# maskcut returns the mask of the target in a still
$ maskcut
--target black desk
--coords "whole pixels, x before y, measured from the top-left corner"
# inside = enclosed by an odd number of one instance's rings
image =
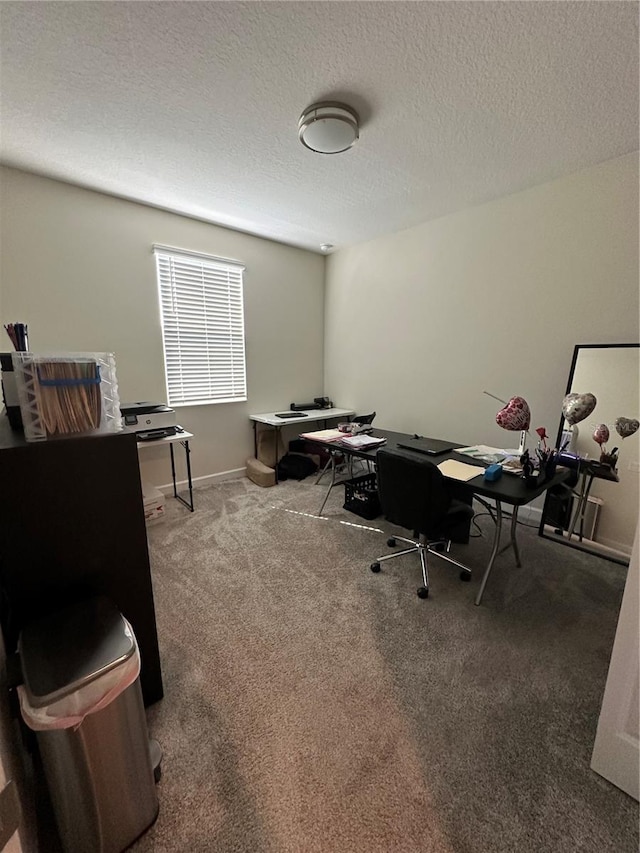
[[[496,482],[487,482],[480,476],[469,481],[449,480],[459,490],[464,490],[469,494],[476,495],[494,500],[496,507],[496,524],[491,554],[475,600],[476,605],[480,604],[490,574],[498,554],[512,547],[515,555],[516,565],[521,566],[519,551],[516,536],[518,507],[526,505],[552,487],[564,481],[570,475],[567,469],[559,469],[553,478],[532,487],[526,486],[521,477],[506,473]],[[399,448],[397,443],[405,443],[413,437],[411,435],[383,430],[373,429],[372,436],[386,438],[386,444],[367,450],[345,447],[334,442],[318,442],[332,454],[331,480],[318,514],[321,515],[331,490],[336,483],[334,457],[339,454],[371,461],[375,464],[375,460],[378,450],[382,447],[390,449],[414,458],[418,457],[432,462],[437,465],[447,459],[453,459],[479,467],[481,473],[487,466],[464,455],[452,452],[429,456]],[[510,541],[499,551],[503,517],[502,504],[510,505],[512,509],[510,532]]]

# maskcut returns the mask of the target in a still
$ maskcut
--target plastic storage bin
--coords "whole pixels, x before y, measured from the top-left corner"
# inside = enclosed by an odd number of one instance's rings
[[[35,730],[64,853],[121,853],[153,823],[159,811],[150,749],[158,745],[149,741],[139,679],[140,661],[136,641],[130,626],[111,602],[102,597],[77,604],[25,626],[20,635],[18,645],[24,681],[18,690],[23,718],[28,726]]]
[[[345,500],[343,508],[368,520],[372,520],[381,514],[381,508],[378,494],[376,476],[374,472],[351,479],[345,482]]]
[[[16,352],[11,355],[26,441],[37,441],[69,435],[78,435],[96,432],[115,432],[122,428],[114,355],[110,353],[70,353],[40,354],[29,352]]]

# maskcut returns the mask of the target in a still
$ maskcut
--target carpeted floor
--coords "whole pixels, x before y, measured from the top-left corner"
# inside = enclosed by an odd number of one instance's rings
[[[369,523],[341,510],[343,489],[334,489],[323,518],[314,517],[323,489],[309,479],[263,490],[243,478],[196,490],[194,515],[169,500],[167,518],[150,529],[150,548],[166,699],[149,709],[150,729],[164,749],[159,820],[132,848],[136,851],[214,851],[222,853],[382,853],[389,851],[446,853],[636,851],[638,804],[590,770],[589,764],[625,577],[624,568],[538,538],[534,530],[518,527],[524,568],[515,569],[509,552],[499,559],[480,608],[472,604],[490,548],[490,519],[481,519],[484,536],[454,550],[475,571],[472,583],[461,583],[455,568],[434,560],[428,601],[415,596],[420,579],[418,558],[412,555],[384,564],[379,576],[368,571],[373,557],[386,552],[387,527],[381,520]]]

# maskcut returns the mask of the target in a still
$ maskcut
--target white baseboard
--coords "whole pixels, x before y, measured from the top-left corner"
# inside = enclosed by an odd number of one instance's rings
[[[246,475],[246,468],[241,468],[204,476],[192,478],[192,483],[194,488],[201,486],[208,485],[226,480],[238,479]],[[162,493],[168,496],[173,496],[173,483],[156,486]],[[177,481],[177,490],[181,491],[188,488],[188,482],[186,479]]]
[[[538,526],[542,518],[542,508],[534,506],[525,506],[519,508],[519,514],[518,516],[519,520],[524,520],[526,514],[528,514],[528,522],[535,522]]]
[[[604,537],[600,537],[597,544],[600,544],[618,553],[619,555],[627,558],[631,558],[632,547],[624,543]]]
[[[614,542],[614,540],[602,539],[597,541],[584,538],[580,543],[576,537],[570,541],[555,535],[553,526],[545,525],[545,531],[549,539],[560,541],[569,546],[584,550],[597,556],[604,556],[616,560],[629,560],[630,554],[626,546],[622,543]]]

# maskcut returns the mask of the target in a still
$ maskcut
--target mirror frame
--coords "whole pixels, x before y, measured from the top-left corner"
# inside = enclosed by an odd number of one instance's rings
[[[598,549],[586,545],[581,542],[567,539],[562,537],[545,533],[545,520],[551,496],[546,492],[538,533],[540,537],[574,549],[598,556],[621,565],[629,565],[630,557],[624,557]],[[572,385],[578,358],[581,350],[594,349],[617,349],[640,348],[640,343],[604,343],[600,344],[575,344],[565,395],[571,393]],[[561,413],[555,447],[560,447],[561,440],[565,419]]]

